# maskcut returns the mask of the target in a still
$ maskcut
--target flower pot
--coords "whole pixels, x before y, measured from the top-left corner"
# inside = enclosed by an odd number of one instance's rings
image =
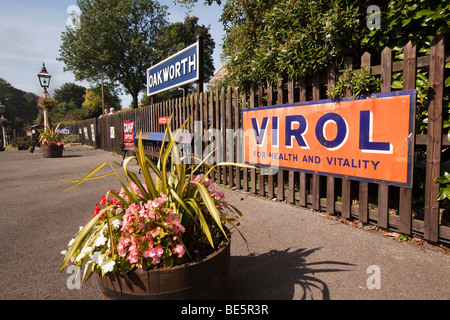
[[[62,157],[64,146],[59,146],[55,144],[51,144],[53,145],[43,145],[41,146],[42,154],[44,158],[51,158]]]
[[[131,271],[124,275],[117,272],[109,272],[103,277],[97,272],[97,277],[100,288],[100,295],[103,300],[206,300],[226,299],[227,291],[228,270],[230,258],[230,237],[223,247],[216,251],[199,262],[189,263],[178,266],[168,269],[156,269],[148,271],[137,269]]]

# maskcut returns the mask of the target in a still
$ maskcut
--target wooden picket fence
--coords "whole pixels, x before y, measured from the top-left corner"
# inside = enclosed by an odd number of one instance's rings
[[[339,215],[347,219],[356,219],[364,223],[371,224],[403,234],[422,238],[431,242],[450,244],[450,219],[435,200],[439,191],[439,185],[433,180],[441,174],[441,151],[450,144],[444,136],[442,122],[444,98],[444,64],[450,61],[450,53],[445,53],[443,37],[436,37],[432,42],[429,55],[418,56],[418,49],[414,43],[410,42],[404,47],[404,61],[393,61],[392,51],[386,47],[381,54],[381,64],[371,66],[371,55],[365,52],[360,61],[346,61],[351,66],[370,67],[371,74],[381,77],[381,92],[391,92],[392,73],[403,72],[403,90],[415,89],[417,68],[428,70],[431,87],[429,96],[430,102],[428,113],[428,134],[424,135],[414,134],[415,146],[426,146],[425,185],[425,189],[396,187],[383,184],[354,181],[348,179],[294,171],[280,171],[274,175],[264,175],[264,170],[232,167],[223,168],[212,177],[217,183],[281,201],[326,212],[332,215]],[[235,137],[227,134],[225,128],[234,130],[241,128],[242,108],[250,108],[318,100],[326,98],[326,90],[337,81],[339,74],[334,65],[330,65],[324,74],[298,79],[288,79],[277,84],[258,85],[248,91],[230,87],[220,90],[213,90],[200,94],[158,103],[138,109],[125,111],[98,119],[92,119],[78,122],[73,129],[80,133],[80,138],[83,143],[105,150],[120,153],[123,134],[123,122],[134,119],[136,132],[164,132],[165,125],[158,125],[158,117],[173,116],[172,129],[179,128],[185,120],[189,118],[186,129],[199,135],[201,140],[205,131],[211,128],[222,130],[222,150],[217,151],[224,160],[230,160],[229,148],[236,146]],[[238,161],[239,150],[234,150],[231,161]],[[201,123],[201,127],[194,128],[194,122]],[[352,92],[346,92],[346,96],[351,96]],[[414,174],[418,174],[416,166]]]

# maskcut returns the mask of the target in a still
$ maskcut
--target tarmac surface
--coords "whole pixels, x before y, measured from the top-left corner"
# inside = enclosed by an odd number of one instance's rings
[[[243,192],[222,188],[228,201],[240,209],[249,221],[241,223],[240,231],[246,236],[248,246],[236,232],[232,237],[231,260],[229,274],[229,300],[450,300],[450,255],[440,248],[429,244],[404,243],[369,230],[350,227],[323,214],[289,204],[273,201]],[[94,181],[89,181],[69,191],[63,192],[74,182],[64,181],[79,178],[101,163],[109,160],[120,162],[121,156],[79,145],[66,147],[62,158],[43,158],[38,148],[33,154],[28,151],[0,151],[0,299],[8,300],[98,300],[99,296],[96,281],[89,281],[78,289],[70,289],[68,284],[71,273],[58,272],[64,257],[61,253],[80,226],[85,224],[92,216],[94,206],[107,189],[118,188],[117,177],[109,177]]]

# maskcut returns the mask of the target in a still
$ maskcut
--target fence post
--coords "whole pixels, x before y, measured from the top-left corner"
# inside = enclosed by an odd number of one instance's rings
[[[381,93],[391,92],[392,76],[392,51],[387,47],[382,51],[381,58],[381,64],[382,68],[381,73]],[[380,183],[378,187],[378,216],[377,225],[382,228],[388,228],[388,207],[389,189],[388,185],[384,183]]]
[[[257,192],[257,186],[256,179],[257,181],[256,169],[252,168],[251,170],[250,168],[250,177],[251,175],[250,184],[250,188],[252,192],[252,193],[256,194]],[[249,95],[250,104],[250,108],[255,108],[255,90],[253,86],[250,89]]]
[[[319,211],[320,209],[320,177],[318,173],[314,173],[312,176],[312,208],[315,210]],[[320,76],[321,75],[317,74],[313,76],[312,101],[316,101],[320,100]]]
[[[299,188],[300,197],[299,198],[299,205],[305,207],[306,207],[307,203],[306,186],[306,174],[303,170],[301,173],[300,171],[299,183],[300,187]],[[299,82],[299,100],[300,102],[304,102],[307,100],[306,95],[306,78],[302,77]]]
[[[267,180],[268,180],[267,187],[267,196],[271,199],[273,199],[275,195],[275,185],[274,181],[275,175],[272,171],[272,174],[269,174]],[[270,106],[274,104],[273,97],[273,85],[269,80],[267,83],[267,102],[268,106]]]
[[[278,168],[277,179],[277,200],[279,201],[283,201],[284,199],[284,170]],[[277,101],[278,105],[284,104],[283,103],[284,98],[283,93],[283,81],[279,80],[277,84]]]
[[[424,223],[425,227],[424,238],[433,242],[438,242],[439,236],[439,204],[436,200],[439,190],[440,185],[433,180],[440,175],[442,136],[442,116],[443,100],[444,78],[444,61],[445,57],[444,40],[443,36],[436,36],[431,43],[429,80],[431,84],[430,93],[431,99],[428,111],[428,133],[426,170],[425,209]]]
[[[417,49],[415,44],[410,40],[404,49],[403,76],[403,90],[408,90],[415,89],[416,85],[417,59]],[[399,232],[405,234],[411,234],[412,219],[411,215],[412,211],[412,196],[413,188],[400,188],[399,209]],[[413,126],[413,133],[412,137],[413,141],[413,150],[410,151],[414,154],[415,129]],[[412,166],[411,179],[413,178],[414,165]]]
[[[364,181],[359,181],[359,213],[358,218],[361,222],[366,223],[368,223],[369,219],[368,208],[368,182]],[[371,66],[371,55],[369,52],[365,52],[361,58],[361,67],[370,68]]]
[[[287,199],[288,203],[295,203],[295,194],[294,181],[295,173],[293,170],[289,170],[288,175],[288,194]],[[288,80],[288,103],[293,105],[294,101],[294,81],[291,77]]]
[[[351,214],[351,180],[346,177],[342,177],[342,206],[341,211],[342,217],[346,218],[350,218]],[[353,62],[351,58],[346,58],[345,61],[346,68],[352,68],[352,66]],[[351,98],[352,94],[349,89],[345,89],[345,96]]]
[[[335,213],[335,179],[333,176],[329,175],[328,177],[327,175],[327,203],[326,212],[331,215]],[[336,78],[336,63],[332,62],[334,63],[330,63],[327,69],[327,89],[330,90],[332,86],[333,87],[335,86]]]

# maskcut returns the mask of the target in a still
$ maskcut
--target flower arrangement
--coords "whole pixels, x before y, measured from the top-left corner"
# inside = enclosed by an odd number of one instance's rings
[[[47,96],[41,97],[37,100],[37,104],[40,109],[49,111],[53,110],[56,106],[56,100],[50,96],[49,95],[45,95]]]
[[[66,144],[62,141],[63,139],[63,135],[59,130],[59,125],[54,129],[49,126],[47,126],[45,131],[38,130],[40,134],[39,137],[39,141],[41,145],[46,145],[50,146],[52,145],[63,146]]]
[[[224,195],[207,176],[219,165],[233,165],[250,168],[244,164],[221,163],[213,166],[206,163],[206,158],[199,163],[188,166],[181,161],[174,136],[168,125],[165,134],[169,138],[167,145],[163,138],[159,160],[155,163],[144,155],[142,140],[140,138],[134,156],[126,158],[121,165],[116,162],[104,162],[80,179],[74,180],[75,184],[70,189],[85,181],[115,175],[118,179],[121,186],[120,192],[110,188],[95,206],[92,218],[76,235],[69,243],[68,249],[61,252],[66,256],[61,267],[61,271],[70,263],[80,267],[84,266],[83,283],[95,272],[100,272],[102,276],[109,272],[126,273],[137,268],[148,270],[159,268],[168,268],[204,258],[222,246],[230,235],[229,229],[237,227],[243,215],[239,210],[225,201]],[[137,175],[128,168],[128,163],[136,157],[144,180],[138,179]],[[105,174],[94,175],[108,163],[112,171]],[[119,175],[114,166],[120,166],[125,180]],[[196,173],[202,168],[207,168],[205,173]]]

